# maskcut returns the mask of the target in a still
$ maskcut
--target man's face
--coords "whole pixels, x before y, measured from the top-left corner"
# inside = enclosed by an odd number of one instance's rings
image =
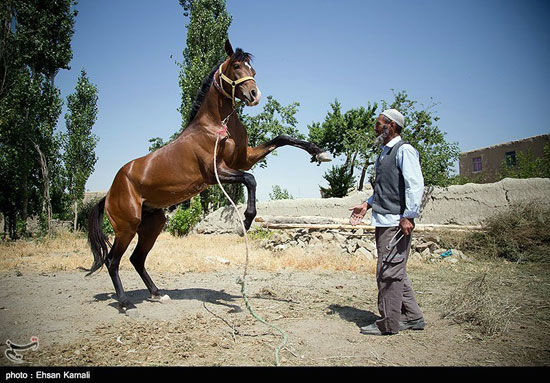
[[[384,116],[380,114],[375,124],[374,129],[377,135],[377,137],[375,141],[376,144],[380,145],[385,143],[387,137],[391,134],[390,130],[391,128],[391,124],[389,124],[384,121]]]

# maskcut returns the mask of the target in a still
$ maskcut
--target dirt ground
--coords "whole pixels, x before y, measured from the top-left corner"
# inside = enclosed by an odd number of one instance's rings
[[[367,336],[360,334],[359,328],[377,319],[377,288],[372,268],[351,271],[314,269],[302,270],[286,267],[276,271],[250,268],[246,280],[246,290],[253,312],[282,331],[288,338],[278,354],[280,366],[546,366],[550,365],[549,280],[549,266],[473,261],[410,266],[409,273],[426,320],[425,331],[405,331],[393,336]],[[2,352],[1,365],[14,366],[4,355],[7,340],[17,344],[27,344],[33,336],[39,337],[39,348],[23,352],[23,365],[39,366],[272,366],[276,364],[275,351],[284,339],[279,331],[256,320],[245,306],[237,280],[243,273],[242,266],[230,263],[209,271],[150,271],[159,289],[171,299],[161,303],[148,300],[149,294],[136,272],[127,267],[121,270],[121,278],[131,301],[138,307],[130,314],[119,312],[111,281],[105,269],[87,278],[80,270],[41,270],[38,266],[34,270],[4,269],[0,274],[0,312]],[[442,306],[451,293],[481,272],[493,275],[498,296],[510,298],[516,311],[506,331],[495,335],[486,335],[471,322],[458,323],[442,316]]]

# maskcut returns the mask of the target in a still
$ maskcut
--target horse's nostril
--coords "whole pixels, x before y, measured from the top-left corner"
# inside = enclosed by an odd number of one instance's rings
[[[253,98],[255,99],[257,94],[256,90],[254,88],[250,93]]]

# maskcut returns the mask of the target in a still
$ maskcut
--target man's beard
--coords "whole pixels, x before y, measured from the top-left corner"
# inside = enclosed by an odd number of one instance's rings
[[[375,145],[380,145],[384,144],[385,139],[388,137],[389,133],[388,128],[386,127],[384,127],[383,132],[378,136],[376,138],[374,142]]]

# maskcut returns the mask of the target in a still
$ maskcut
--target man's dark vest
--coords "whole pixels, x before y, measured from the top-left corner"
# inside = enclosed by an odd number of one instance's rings
[[[405,207],[405,184],[401,169],[396,166],[396,157],[398,149],[407,142],[400,139],[388,152],[382,159],[379,155],[376,164],[376,169],[374,191],[373,204],[372,208],[374,212],[381,214],[403,214]]]

